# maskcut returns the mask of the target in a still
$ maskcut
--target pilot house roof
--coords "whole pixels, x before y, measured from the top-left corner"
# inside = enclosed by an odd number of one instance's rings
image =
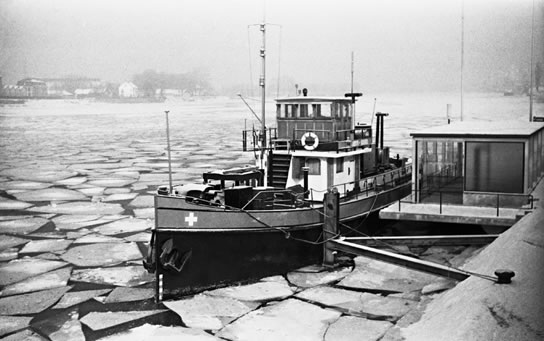
[[[425,129],[411,133],[411,137],[455,137],[457,138],[470,137],[526,137],[530,136],[544,128],[544,123],[539,122],[517,121],[462,121],[449,124]]]
[[[278,103],[302,103],[325,102],[340,102],[351,103],[351,98],[339,97],[325,97],[311,96],[313,97],[307,96],[299,96],[295,97],[277,98],[276,101]]]

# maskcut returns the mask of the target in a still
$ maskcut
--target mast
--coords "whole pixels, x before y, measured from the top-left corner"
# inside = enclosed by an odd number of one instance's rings
[[[260,51],[260,55],[262,63],[262,71],[261,76],[259,82],[262,90],[261,107],[261,137],[260,135],[261,143],[261,168],[264,169],[264,186],[267,186],[267,177],[268,173],[267,166],[267,153],[266,155],[267,145],[266,127],[265,116],[266,90],[265,80],[266,74],[266,28],[265,30],[266,25],[263,17],[263,21],[260,25],[260,30],[262,34],[262,45]]]
[[[464,0],[462,0],[462,4],[461,23],[461,64],[460,95],[460,120],[463,121],[463,85],[464,53]]]
[[[533,81],[533,77],[534,49],[534,28],[535,22],[534,9],[535,1],[533,0],[532,9],[532,29],[531,34],[530,65],[530,89],[529,96],[530,100],[529,111],[529,122],[533,122],[533,88],[534,84]]]

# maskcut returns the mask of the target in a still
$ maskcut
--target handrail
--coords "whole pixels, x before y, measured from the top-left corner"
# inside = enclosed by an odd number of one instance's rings
[[[496,217],[500,217],[500,208],[522,209],[526,205],[530,205],[530,210],[534,209],[534,197],[530,194],[508,193],[471,192],[460,190],[434,190],[430,189],[422,190],[413,189],[409,197],[411,199],[399,200],[399,212],[401,212],[401,203],[418,204],[414,198],[421,198],[424,193],[427,195],[424,198],[428,203],[439,204],[439,213],[443,214],[443,206],[448,206],[448,204],[444,202],[444,197],[448,195],[454,195],[459,196],[465,194],[477,194],[482,196],[486,196],[489,198],[488,202],[493,201],[493,205],[486,205],[482,203],[478,207],[496,208]],[[515,205],[507,202],[513,202],[503,199],[505,198],[513,198]],[[474,205],[463,205],[462,202],[459,206],[476,206]],[[438,203],[436,197],[437,193],[438,195]],[[450,204],[450,206],[458,206],[453,204]],[[514,198],[520,198],[517,200]],[[526,204],[520,204],[524,202]]]

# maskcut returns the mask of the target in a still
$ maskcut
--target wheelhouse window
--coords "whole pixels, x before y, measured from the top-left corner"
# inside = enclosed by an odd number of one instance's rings
[[[286,119],[287,118],[295,118],[297,115],[297,109],[298,105],[294,104],[286,104],[284,109]]]
[[[281,109],[281,104],[277,104],[276,107],[276,116],[279,118],[285,118],[285,114],[284,113]]]
[[[309,158],[307,159],[306,160],[306,167],[310,168],[309,169],[309,175],[320,175],[321,173],[321,163],[319,159],[315,158]]]
[[[308,105],[306,104],[301,104],[300,107],[300,117],[303,118],[307,118],[309,116],[308,109]]]
[[[336,159],[336,173],[340,173],[344,171],[344,158],[342,157]]]

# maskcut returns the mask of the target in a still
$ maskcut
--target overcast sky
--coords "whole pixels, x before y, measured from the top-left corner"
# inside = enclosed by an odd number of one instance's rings
[[[271,0],[267,1],[247,0],[104,1],[100,0],[0,0],[0,71],[4,84],[12,84],[24,77],[60,77],[68,75],[80,75],[118,82],[131,79],[134,74],[150,69],[160,72],[183,73],[198,68],[208,72],[214,84],[219,88],[258,80],[260,72],[258,53],[260,38],[257,26],[248,30],[248,25],[260,23],[265,12],[267,22],[282,26],[268,26],[267,41],[267,79],[276,78],[279,70],[280,76],[301,84],[335,83],[350,83],[351,51],[355,56],[355,83],[362,88],[401,90],[455,90],[459,85],[461,50],[461,26],[462,0],[334,0]],[[519,70],[528,72],[530,59],[532,0],[464,0],[466,82],[475,83],[498,73]],[[534,0],[536,8],[536,55],[542,60],[544,0]]]

